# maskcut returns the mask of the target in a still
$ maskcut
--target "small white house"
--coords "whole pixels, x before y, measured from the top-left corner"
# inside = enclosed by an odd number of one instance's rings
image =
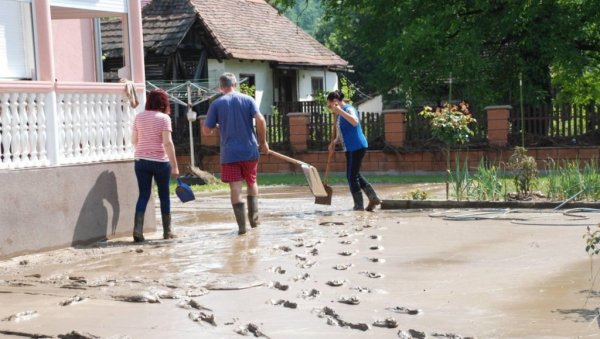
[[[147,80],[208,79],[208,85],[214,87],[220,74],[230,72],[241,78],[247,78],[249,84],[255,86],[255,96],[263,113],[270,114],[272,105],[298,107],[294,103],[313,100],[313,93],[337,89],[338,80],[337,72],[346,70],[349,66],[347,62],[325,47],[263,0],[154,0],[142,9],[146,70]],[[104,49],[108,51],[105,69],[114,69],[121,57],[118,35],[112,33],[110,27],[105,27],[103,39]],[[117,23],[104,23],[109,26]]]

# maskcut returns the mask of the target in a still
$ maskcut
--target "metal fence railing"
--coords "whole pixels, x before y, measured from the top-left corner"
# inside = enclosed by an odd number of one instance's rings
[[[269,144],[271,148],[278,149],[280,150],[289,148],[289,118],[284,114],[273,114],[269,115],[266,115],[265,118],[267,126],[266,137]]]
[[[429,119],[423,117],[418,114],[422,111],[422,107],[416,107],[408,110],[405,116],[406,139],[405,140],[404,146],[408,148],[419,149],[436,146],[444,146],[441,142],[433,138]],[[470,139],[466,146],[474,146],[488,143],[487,142],[487,114],[485,110],[478,110],[472,109],[471,114],[476,119],[477,123],[470,126],[474,133]]]
[[[509,141],[512,146],[521,145],[521,131],[523,128],[525,145],[527,147],[535,146],[568,145],[576,144],[581,145],[597,145],[600,140],[600,105],[594,104],[584,105],[566,104],[560,105],[544,104],[525,105],[523,112],[523,124],[521,120],[521,111],[518,105],[514,106],[509,119],[510,124]]]

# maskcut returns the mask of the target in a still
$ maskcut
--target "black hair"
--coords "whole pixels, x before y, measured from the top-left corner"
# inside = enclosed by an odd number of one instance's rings
[[[344,99],[344,95],[341,91],[337,90],[330,92],[327,97],[327,101],[337,100],[341,101]]]

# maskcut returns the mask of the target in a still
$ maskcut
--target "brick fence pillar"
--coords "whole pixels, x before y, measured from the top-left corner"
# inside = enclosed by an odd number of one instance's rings
[[[407,109],[391,109],[383,111],[384,122],[385,140],[388,144],[398,147],[402,147],[404,144],[406,136],[405,117],[406,112],[407,114]]]
[[[488,141],[490,145],[506,146],[508,144],[509,122],[510,111],[513,107],[509,105],[505,105],[503,106],[489,106],[484,108],[487,113]]]
[[[217,128],[212,135],[208,136],[203,135],[202,132],[202,126],[203,126],[206,119],[206,116],[199,116],[198,118],[200,133],[200,145],[209,146],[217,146],[220,144],[219,137],[219,131]]]
[[[309,133],[308,125],[309,121],[309,113],[288,113],[289,123],[290,142],[292,147],[296,151],[303,151],[307,150],[308,139]]]

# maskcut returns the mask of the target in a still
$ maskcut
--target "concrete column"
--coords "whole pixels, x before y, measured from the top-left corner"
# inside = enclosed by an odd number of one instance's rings
[[[508,144],[509,121],[510,111],[513,107],[509,105],[505,105],[503,106],[489,106],[484,108],[487,113],[488,141],[490,145],[505,146]]]
[[[405,109],[390,109],[388,110],[384,110],[382,114],[384,115],[384,123],[385,139],[387,143],[393,146],[398,147],[403,147],[406,137],[405,114],[406,116],[407,110]]]
[[[55,81],[55,68],[53,44],[53,35],[52,21],[49,0],[37,0],[32,2],[36,23],[35,27],[37,39],[36,38],[38,56],[37,61],[39,81]]]
[[[198,117],[201,139],[200,145],[203,146],[217,146],[220,144],[220,140],[219,131],[217,128],[212,135],[208,136],[202,134],[202,126],[203,126],[206,119],[206,118],[205,114],[204,116],[200,116]]]
[[[128,0],[129,8],[128,23],[129,43],[129,47],[131,58],[131,62],[132,80],[138,84],[145,84],[144,58],[143,39],[142,26],[141,7],[140,0]]]
[[[303,151],[307,150],[309,131],[308,127],[309,119],[309,113],[288,113],[289,123],[290,142],[292,147],[295,151]]]

